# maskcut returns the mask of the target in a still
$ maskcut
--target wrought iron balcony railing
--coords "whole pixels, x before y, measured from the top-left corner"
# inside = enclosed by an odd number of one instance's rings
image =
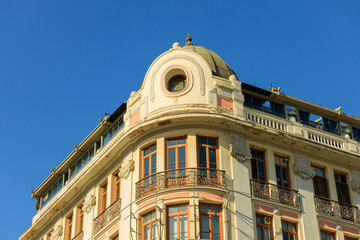
[[[228,189],[232,187],[232,180],[226,175],[225,171],[215,169],[203,168],[182,168],[184,169],[169,170],[161,172],[154,174],[142,179],[136,183],[136,198],[144,196],[152,192],[174,187],[197,185],[205,185],[218,187],[223,188],[228,188]]]
[[[296,208],[300,208],[300,194],[295,190],[264,182],[260,181],[256,179],[250,179],[250,184],[252,197],[256,197],[268,200],[274,202],[283,204],[291,206]]]
[[[83,238],[84,232],[82,231],[80,232],[75,236],[73,236],[75,237],[71,239],[73,240],[83,240]]]
[[[316,211],[321,214],[325,214],[326,215],[351,221],[358,223],[360,223],[359,215],[359,211],[358,207],[343,203],[338,202],[325,198],[319,196],[315,196],[314,198]]]
[[[121,215],[121,199],[118,199],[113,203],[104,211],[98,216],[94,219],[94,226],[93,233],[94,235],[98,233],[101,229],[109,223],[116,217]]]

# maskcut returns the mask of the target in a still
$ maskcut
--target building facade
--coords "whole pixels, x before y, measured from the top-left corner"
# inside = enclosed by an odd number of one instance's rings
[[[99,124],[74,150],[32,193],[32,197],[37,199],[36,210],[32,225],[19,239],[24,240],[105,240],[128,239],[140,240],[161,239],[243,239],[349,240],[359,239],[360,173],[360,119],[342,113],[340,109],[333,110],[283,94],[276,88],[265,90],[239,81],[230,66],[215,53],[203,47],[193,45],[189,35],[185,46],[175,42],[170,50],[160,55],[150,66],[139,90],[131,93],[129,99],[110,115],[106,115]]]

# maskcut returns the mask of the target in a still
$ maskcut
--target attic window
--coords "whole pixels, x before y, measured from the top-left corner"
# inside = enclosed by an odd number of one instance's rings
[[[163,93],[167,96],[172,97],[176,97],[181,96],[187,93],[191,89],[193,84],[192,77],[190,70],[183,66],[179,65],[174,65],[169,67],[163,72],[162,77],[162,86]]]
[[[176,75],[169,80],[167,90],[170,92],[178,92],[182,90],[186,87],[186,76],[182,75]]]

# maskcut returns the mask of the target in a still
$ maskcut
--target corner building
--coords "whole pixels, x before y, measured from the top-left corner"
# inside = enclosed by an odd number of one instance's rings
[[[239,81],[230,66],[215,53],[203,47],[194,45],[189,35],[185,46],[175,42],[171,49],[160,55],[150,66],[139,90],[131,93],[129,99],[111,114],[104,117],[100,123],[32,193],[32,197],[37,199],[36,210],[32,225],[19,239],[24,240],[107,240],[130,239],[139,240],[162,239],[239,239],[314,240],[323,239],[350,240],[359,239],[360,171],[360,119],[342,113],[340,109],[333,110],[283,94],[279,88],[263,89]]]

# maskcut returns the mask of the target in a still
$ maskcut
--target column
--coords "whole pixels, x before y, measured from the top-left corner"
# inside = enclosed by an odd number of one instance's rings
[[[294,171],[297,176],[297,181],[300,195],[302,211],[302,215],[301,217],[303,225],[302,232],[304,239],[313,239],[311,240],[319,239],[320,234],[314,200],[314,191],[312,178],[315,176],[314,170],[311,166],[309,161],[307,157],[303,155],[295,153],[294,156]]]

